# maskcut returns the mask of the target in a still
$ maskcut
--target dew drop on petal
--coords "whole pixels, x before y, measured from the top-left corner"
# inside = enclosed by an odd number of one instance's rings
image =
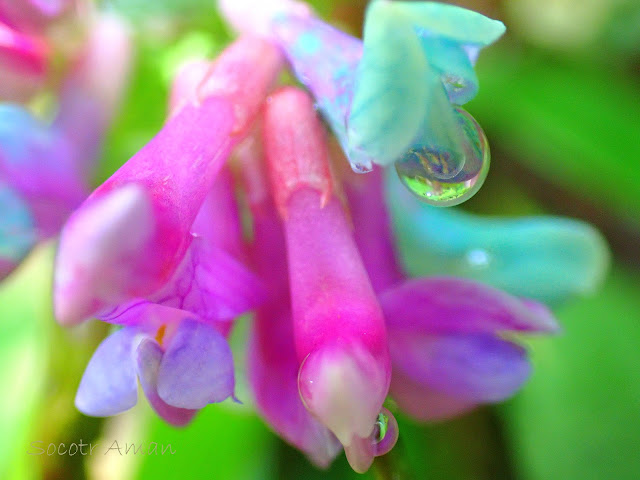
[[[372,437],[374,449],[374,455],[379,456],[384,455],[392,449],[396,443],[398,438],[399,432],[397,421],[391,412],[384,407],[378,416]]]
[[[480,189],[488,173],[490,162],[490,153],[487,139],[481,127],[470,114],[460,107],[454,108],[461,128],[465,136],[464,147],[464,156],[462,160],[450,158],[450,152],[441,151],[420,145],[413,145],[404,156],[395,163],[397,173],[404,185],[414,194],[427,203],[437,206],[451,206],[459,204],[469,199]],[[460,170],[453,178],[443,179],[441,172],[446,171],[448,164],[463,164]]]

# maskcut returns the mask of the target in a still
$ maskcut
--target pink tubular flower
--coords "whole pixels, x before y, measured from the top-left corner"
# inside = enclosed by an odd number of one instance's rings
[[[232,354],[226,339],[235,317],[257,305],[262,299],[263,292],[260,283],[243,265],[244,254],[238,209],[235,201],[232,178],[228,168],[223,168],[217,175],[189,231],[190,241],[187,251],[173,274],[161,288],[146,297],[136,298],[100,313],[99,319],[125,327],[106,339],[100,346],[86,369],[76,397],[78,410],[93,416],[113,415],[132,407],[137,401],[137,377],[149,401],[159,415],[173,425],[183,425],[189,422],[197,410],[211,403],[221,402],[234,394],[234,372]],[[171,105],[174,112],[186,97],[190,99],[209,67],[205,64],[195,63],[187,66],[175,80]]]
[[[252,212],[254,235],[252,246],[252,258],[255,269],[267,288],[267,301],[258,307],[255,313],[255,323],[248,347],[248,379],[260,414],[284,439],[305,453],[313,463],[322,468],[327,468],[342,447],[332,433],[306,410],[298,392],[298,374],[300,364],[296,355],[289,292],[289,282],[283,229],[279,216],[269,192],[269,187],[261,157],[262,153],[257,139],[251,138],[238,149],[237,155],[242,165],[248,200]]]
[[[393,368],[391,394],[402,410],[419,420],[434,421],[452,417],[481,404],[501,401],[511,396],[524,384],[530,373],[530,367],[525,350],[504,336],[510,332],[535,333],[552,333],[558,330],[556,322],[545,306],[529,300],[521,300],[498,290],[473,281],[449,277],[406,279],[395,257],[388,216],[383,198],[381,171],[377,169],[364,176],[351,175],[345,185],[354,222],[356,241],[383,309],[389,336],[389,345]]]
[[[140,297],[145,298],[157,292],[167,283],[183,260],[192,241],[191,228],[209,190],[231,150],[245,135],[280,68],[282,60],[278,51],[270,43],[254,38],[242,38],[227,48],[213,64],[194,95],[182,104],[153,139],[97,189],[73,215],[63,229],[57,258],[54,297],[56,317],[62,324],[75,324],[109,307]]]
[[[137,401],[137,376],[152,407],[170,424],[183,425],[189,422],[197,410],[211,403],[220,402],[233,395],[235,382],[232,354],[226,339],[234,317],[255,305],[260,287],[254,277],[239,263],[241,235],[229,172],[225,168],[217,178],[193,226],[194,238],[183,263],[169,282],[155,295],[147,299],[136,299],[103,314],[100,319],[125,326],[107,338],[99,347],[87,368],[77,393],[76,404],[79,410],[93,416],[113,415],[131,408]]]
[[[284,223],[287,249],[296,352],[301,365],[298,380],[300,395],[307,409],[334,434],[343,445],[350,463],[355,471],[366,472],[376,455],[386,453],[393,445],[397,431],[393,427],[385,439],[380,439],[376,426],[389,385],[391,371],[383,316],[359,255],[340,201],[333,192],[325,136],[310,99],[304,92],[289,87],[274,95],[266,105],[263,138],[274,198]]]

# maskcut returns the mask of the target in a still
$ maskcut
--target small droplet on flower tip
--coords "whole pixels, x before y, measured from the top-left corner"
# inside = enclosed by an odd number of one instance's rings
[[[384,407],[378,415],[373,433],[371,437],[374,445],[374,455],[379,456],[384,455],[390,451],[396,444],[399,434],[399,430],[397,422],[395,418],[391,412]]]

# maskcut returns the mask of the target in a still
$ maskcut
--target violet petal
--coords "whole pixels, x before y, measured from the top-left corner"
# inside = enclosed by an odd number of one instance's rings
[[[87,415],[101,417],[114,415],[126,411],[137,403],[137,382],[133,354],[140,337],[139,330],[132,328],[124,328],[112,334],[103,341],[98,347],[86,368],[76,395],[75,402],[77,409]]]
[[[157,381],[158,373],[163,355],[163,351],[159,345],[154,339],[146,338],[139,345],[136,351],[136,362],[139,379],[144,392],[149,402],[158,415],[162,417],[167,422],[176,426],[183,426],[190,422],[190,421],[197,412],[196,410],[177,408],[167,404],[159,396],[157,390]]]
[[[210,403],[221,402],[234,393],[234,374],[232,353],[226,339],[215,329],[197,320],[187,319],[182,322],[167,347],[160,365],[158,376],[158,394],[163,401],[175,407],[191,409],[200,409]]]
[[[380,302],[389,328],[393,328],[433,334],[440,333],[493,333],[507,330],[537,332],[554,332],[559,328],[550,312],[544,308],[531,308],[530,304],[494,288],[469,280],[451,277],[429,277],[409,280],[397,287],[389,289],[380,295]]]
[[[240,262],[202,237],[194,237],[187,255],[179,269],[168,285],[150,299],[160,304],[189,311],[206,320],[230,320],[251,309],[264,299],[265,291],[259,279]]]
[[[458,335],[438,336],[418,335],[408,332],[390,331],[390,348],[394,370],[400,370],[413,380],[446,394],[464,400],[476,402],[497,402],[507,398],[520,388],[529,376],[531,369],[524,349],[510,342],[488,335]]]
[[[394,368],[390,390],[390,394],[404,413],[419,421],[428,422],[434,422],[446,420],[462,414],[472,409],[476,406],[475,402],[446,394],[438,391],[422,383],[415,381],[399,369]]]

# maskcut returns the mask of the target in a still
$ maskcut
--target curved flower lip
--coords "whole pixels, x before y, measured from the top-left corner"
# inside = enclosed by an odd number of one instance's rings
[[[64,323],[76,323],[107,306],[137,297],[143,297],[160,288],[177,268],[191,241],[189,231],[210,184],[206,177],[214,177],[219,167],[211,161],[220,155],[226,156],[231,148],[229,136],[232,126],[232,114],[228,102],[215,98],[206,100],[202,108],[188,106],[172,119],[154,139],[91,195],[71,217],[63,229],[56,263],[55,300],[58,320]],[[105,271],[96,270],[97,265],[110,265],[112,269]],[[174,164],[175,159],[182,159],[186,168],[182,169]],[[95,220],[95,211],[104,211],[99,221]],[[97,249],[96,242],[101,239],[104,250]],[[100,230],[87,227],[97,222]],[[195,171],[201,172],[197,177],[191,174]]]
[[[161,320],[171,324],[172,334],[164,333],[161,339],[162,347],[152,335],[156,332],[150,325],[123,328],[106,338],[95,352],[85,371],[76,396],[76,405],[81,412],[93,416],[111,416],[122,412],[134,406],[137,401],[137,377],[139,377],[144,390],[152,405],[163,418],[176,425],[183,425],[191,419],[197,409],[233,396],[234,384],[233,362],[230,349],[224,337],[213,328],[195,319],[189,318],[187,312],[182,312],[179,318],[172,309],[156,310],[157,315],[169,314]]]
[[[352,466],[359,471],[365,471],[374,459],[374,449],[361,449],[360,439],[368,439],[371,435],[389,387],[391,372],[384,319],[351,233],[351,229],[339,200],[328,187],[332,182],[325,137],[309,96],[297,88],[283,88],[273,95],[265,107],[263,133],[266,159],[270,174],[272,191],[281,213],[285,232],[296,349],[301,366],[297,380],[300,396],[309,412],[331,431],[345,447],[353,448]]]
[[[306,357],[300,368],[298,379],[299,394],[307,409],[332,431],[344,446],[349,446],[355,437],[368,438],[372,433],[375,426],[375,420],[388,391],[390,376],[385,376],[384,369],[379,368],[380,360],[355,342],[350,343],[337,341],[331,343],[327,342]]]
[[[139,344],[135,354],[135,359],[139,381],[144,393],[152,407],[162,419],[175,426],[184,426],[190,422],[198,410],[178,408],[168,404],[162,399],[158,393],[158,374],[164,353],[156,341],[149,338],[144,338]]]

